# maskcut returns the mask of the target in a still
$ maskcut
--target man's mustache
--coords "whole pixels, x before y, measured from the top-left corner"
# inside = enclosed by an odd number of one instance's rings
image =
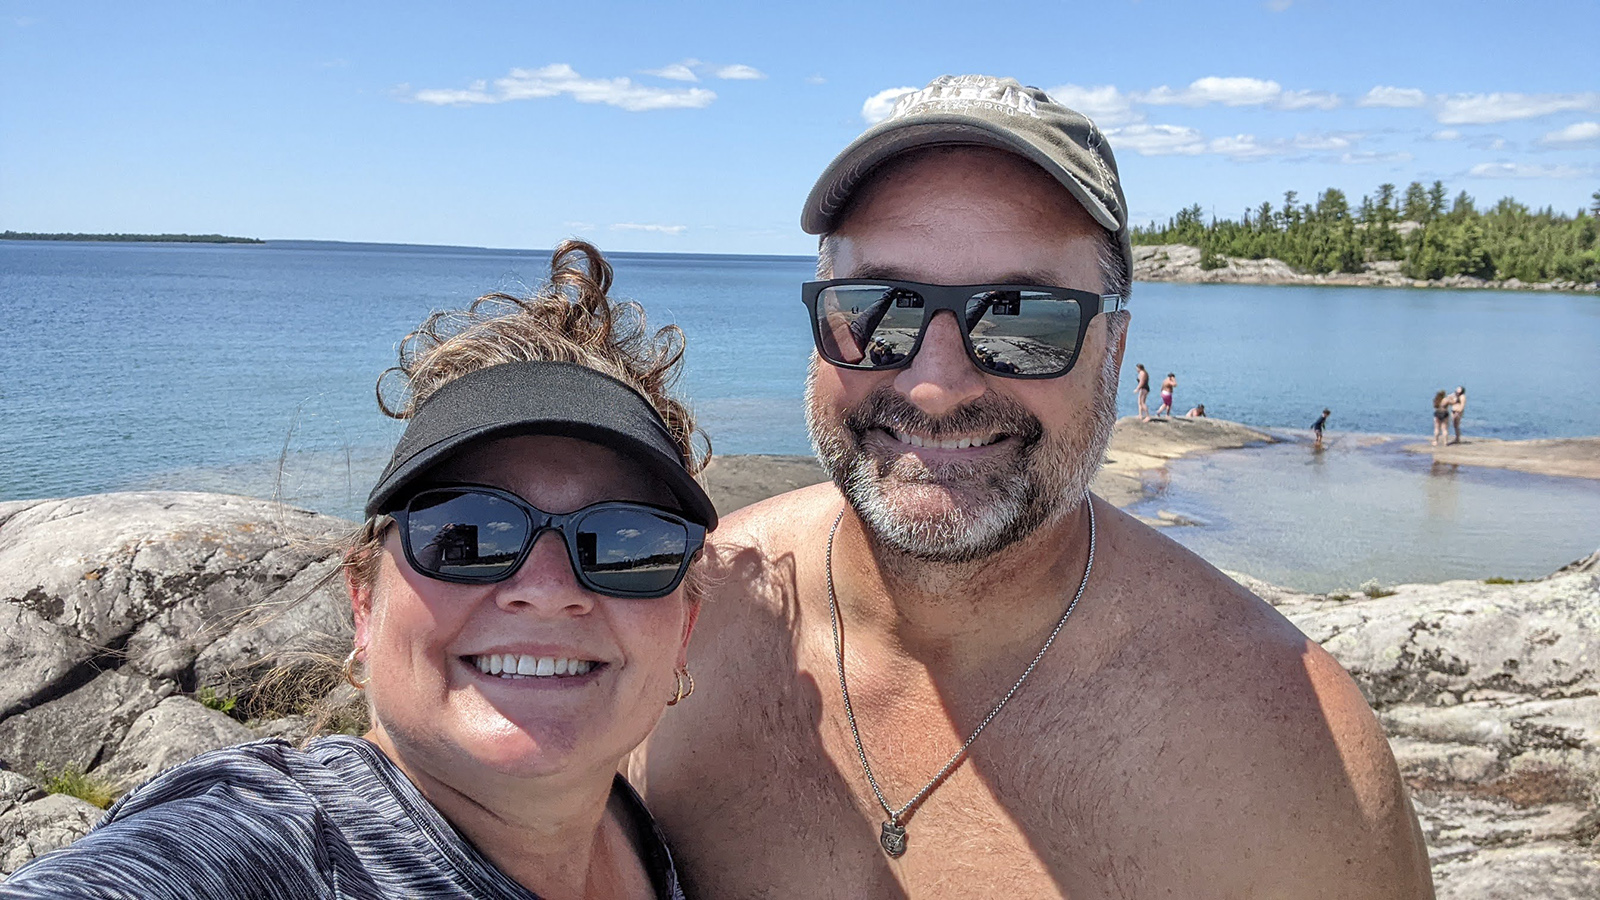
[[[1001,434],[1018,440],[1025,448],[1037,443],[1045,433],[1041,422],[1018,403],[995,395],[986,393],[974,401],[939,417],[931,417],[892,389],[886,386],[875,391],[845,414],[843,423],[859,444],[870,429],[916,434],[938,440],[977,433]]]

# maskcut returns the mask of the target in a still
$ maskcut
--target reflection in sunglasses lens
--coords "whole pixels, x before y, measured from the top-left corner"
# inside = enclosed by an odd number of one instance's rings
[[[687,551],[688,535],[683,525],[644,510],[628,509],[606,509],[584,516],[576,534],[580,567],[590,581],[605,589],[629,593],[648,593],[664,590],[677,576]]]
[[[1077,300],[1046,291],[1013,289],[983,291],[966,300],[962,324],[969,334],[977,364],[986,371],[1004,375],[1053,375],[1068,369],[1076,355],[1082,308]],[[901,365],[907,359],[925,322],[926,304],[923,297],[910,289],[882,284],[861,283],[822,288],[816,302],[817,332],[820,353],[831,362],[863,368],[881,368]]]
[[[408,517],[409,540],[415,564],[421,571],[455,577],[492,578],[506,574],[516,563],[529,532],[528,518],[518,507],[497,496],[472,492],[445,491],[432,491],[414,500]]]
[[[1040,375],[1060,372],[1069,367],[1076,354],[1082,310],[1077,300],[1040,291],[1006,290],[976,294],[966,302],[966,322],[974,352],[985,369],[1000,374]]]

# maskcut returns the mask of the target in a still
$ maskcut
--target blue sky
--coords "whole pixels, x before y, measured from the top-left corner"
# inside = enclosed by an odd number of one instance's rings
[[[938,74],[976,71],[1013,76],[1091,114],[1112,136],[1135,221],[1162,219],[1192,202],[1228,217],[1291,189],[1305,200],[1332,185],[1358,199],[1381,183],[1440,179],[1486,203],[1508,194],[1532,205],[1577,210],[1600,185],[1600,67],[1594,62],[1600,7],[1595,1],[1495,3],[1316,0],[921,3],[324,3],[262,2],[80,3],[69,0],[0,0],[0,228],[35,231],[218,232],[251,236],[547,248],[566,236],[583,235],[608,250],[807,254],[815,242],[798,230],[799,205],[817,174],[898,88],[920,86]]]

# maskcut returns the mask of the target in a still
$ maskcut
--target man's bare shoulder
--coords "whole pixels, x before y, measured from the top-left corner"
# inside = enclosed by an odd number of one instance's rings
[[[1353,680],[1330,655],[1264,601],[1200,558],[1124,513],[1111,509],[1103,529],[1104,597],[1125,612],[1124,646],[1109,665],[1133,685],[1161,730],[1143,770],[1152,787],[1189,800],[1173,806],[1174,817],[1197,817],[1190,825],[1200,834],[1208,827],[1203,818],[1223,814],[1239,826],[1214,833],[1238,854],[1216,847],[1222,857],[1257,858],[1269,847],[1301,864],[1243,873],[1251,884],[1297,890],[1296,896],[1318,896],[1309,885],[1280,879],[1345,872],[1356,881],[1409,887],[1370,896],[1428,896],[1426,858],[1404,788],[1382,729]],[[1368,896],[1342,887],[1342,896]]]
[[[731,610],[713,611],[711,606],[764,606],[774,598],[774,592],[793,585],[798,555],[825,539],[828,529],[844,502],[831,482],[824,482],[768,498],[724,516],[715,532],[708,537],[705,565],[708,577],[708,613],[719,619]]]

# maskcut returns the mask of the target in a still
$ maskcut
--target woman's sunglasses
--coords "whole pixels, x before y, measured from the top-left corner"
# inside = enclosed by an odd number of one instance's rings
[[[618,598],[650,598],[668,595],[680,585],[691,561],[704,544],[705,528],[670,511],[638,502],[600,502],[566,514],[548,514],[509,492],[485,486],[459,485],[421,490],[394,514],[407,562],[419,573],[445,582],[483,585],[508,579],[520,568],[541,533],[556,530],[563,536],[577,582],[593,592]]]
[[[1052,378],[1066,374],[1074,366],[1094,315],[1123,309],[1122,297],[1056,287],[1016,285],[981,285],[953,286],[875,279],[838,279],[803,284],[803,300],[809,310],[817,349],[823,358],[837,367],[868,370],[896,369],[910,364],[936,311],[951,310],[960,326],[966,351],[973,364],[985,373],[1014,378]]]

